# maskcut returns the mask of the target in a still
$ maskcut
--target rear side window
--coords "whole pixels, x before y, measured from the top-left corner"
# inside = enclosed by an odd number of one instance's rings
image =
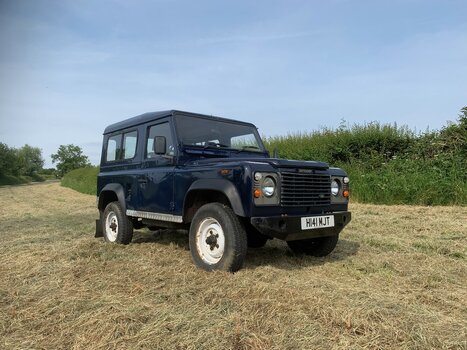
[[[120,160],[133,159],[136,153],[137,141],[137,130],[121,134],[117,134],[110,137],[107,142],[107,146],[106,161],[111,162]]]
[[[137,138],[137,131],[131,131],[133,132],[126,133],[124,134],[123,149],[124,159],[130,159],[134,158],[136,152]]]
[[[114,161],[120,159],[121,153],[121,146],[122,134],[120,134],[109,137],[107,145],[107,151],[106,160],[107,162]]]

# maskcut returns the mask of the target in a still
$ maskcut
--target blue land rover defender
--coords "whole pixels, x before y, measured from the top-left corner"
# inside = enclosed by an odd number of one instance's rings
[[[340,232],[352,217],[348,211],[349,179],[343,170],[329,167],[326,163],[314,161],[301,161],[270,158],[254,125],[250,123],[175,110],[143,114],[108,126],[104,131],[102,155],[97,184],[97,201],[100,217],[96,222],[96,237],[103,237],[108,242],[126,244],[131,242],[134,228],[189,228],[189,244],[194,264],[206,270],[218,270],[235,271],[241,268],[248,247],[260,248],[271,238],[284,239],[293,252],[316,256],[329,255],[336,246]]]

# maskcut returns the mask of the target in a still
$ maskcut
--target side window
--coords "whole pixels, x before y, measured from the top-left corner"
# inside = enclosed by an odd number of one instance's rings
[[[146,153],[146,158],[153,158],[157,156],[154,151],[154,138],[157,136],[164,136],[166,139],[166,155],[174,156],[175,152],[170,125],[168,122],[167,122],[152,126],[151,126],[149,130],[147,142]]]
[[[107,142],[107,149],[106,160],[107,162],[114,161],[120,159],[121,151],[121,142],[122,136],[123,135],[120,134],[109,137],[109,138]]]
[[[130,159],[134,158],[136,152],[137,138],[137,131],[131,131],[133,132],[126,133],[124,134],[123,147],[123,151],[124,159]]]
[[[106,161],[109,162],[116,161],[124,159],[133,159],[136,153],[137,139],[137,131],[126,132],[128,133],[114,135],[110,137],[107,142],[107,148]]]

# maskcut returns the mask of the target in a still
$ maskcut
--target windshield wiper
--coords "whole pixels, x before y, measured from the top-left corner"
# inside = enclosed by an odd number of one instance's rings
[[[207,142],[203,147],[204,149],[209,148],[229,148],[229,146],[224,144],[213,142]]]
[[[251,151],[256,152],[254,151],[259,150],[260,152],[260,148],[256,146],[252,145],[247,145],[240,148],[241,149],[236,149],[237,153],[244,151]]]

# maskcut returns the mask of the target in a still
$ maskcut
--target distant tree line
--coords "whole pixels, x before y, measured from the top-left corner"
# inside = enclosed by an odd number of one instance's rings
[[[52,176],[61,177],[66,173],[72,170],[88,166],[90,166],[89,160],[80,147],[72,144],[66,145],[60,145],[56,153],[51,156],[53,164],[56,164],[56,169],[44,169],[44,160],[42,156],[42,151],[40,148],[31,146],[27,144],[19,148],[9,147],[7,144],[0,142],[0,172],[1,184],[12,184],[31,181],[31,180],[40,181],[44,179],[41,176]]]
[[[43,169],[44,161],[42,157],[42,153],[41,148],[33,147],[27,144],[18,149],[10,147],[3,143],[0,143],[0,175],[25,176],[34,176]]]

